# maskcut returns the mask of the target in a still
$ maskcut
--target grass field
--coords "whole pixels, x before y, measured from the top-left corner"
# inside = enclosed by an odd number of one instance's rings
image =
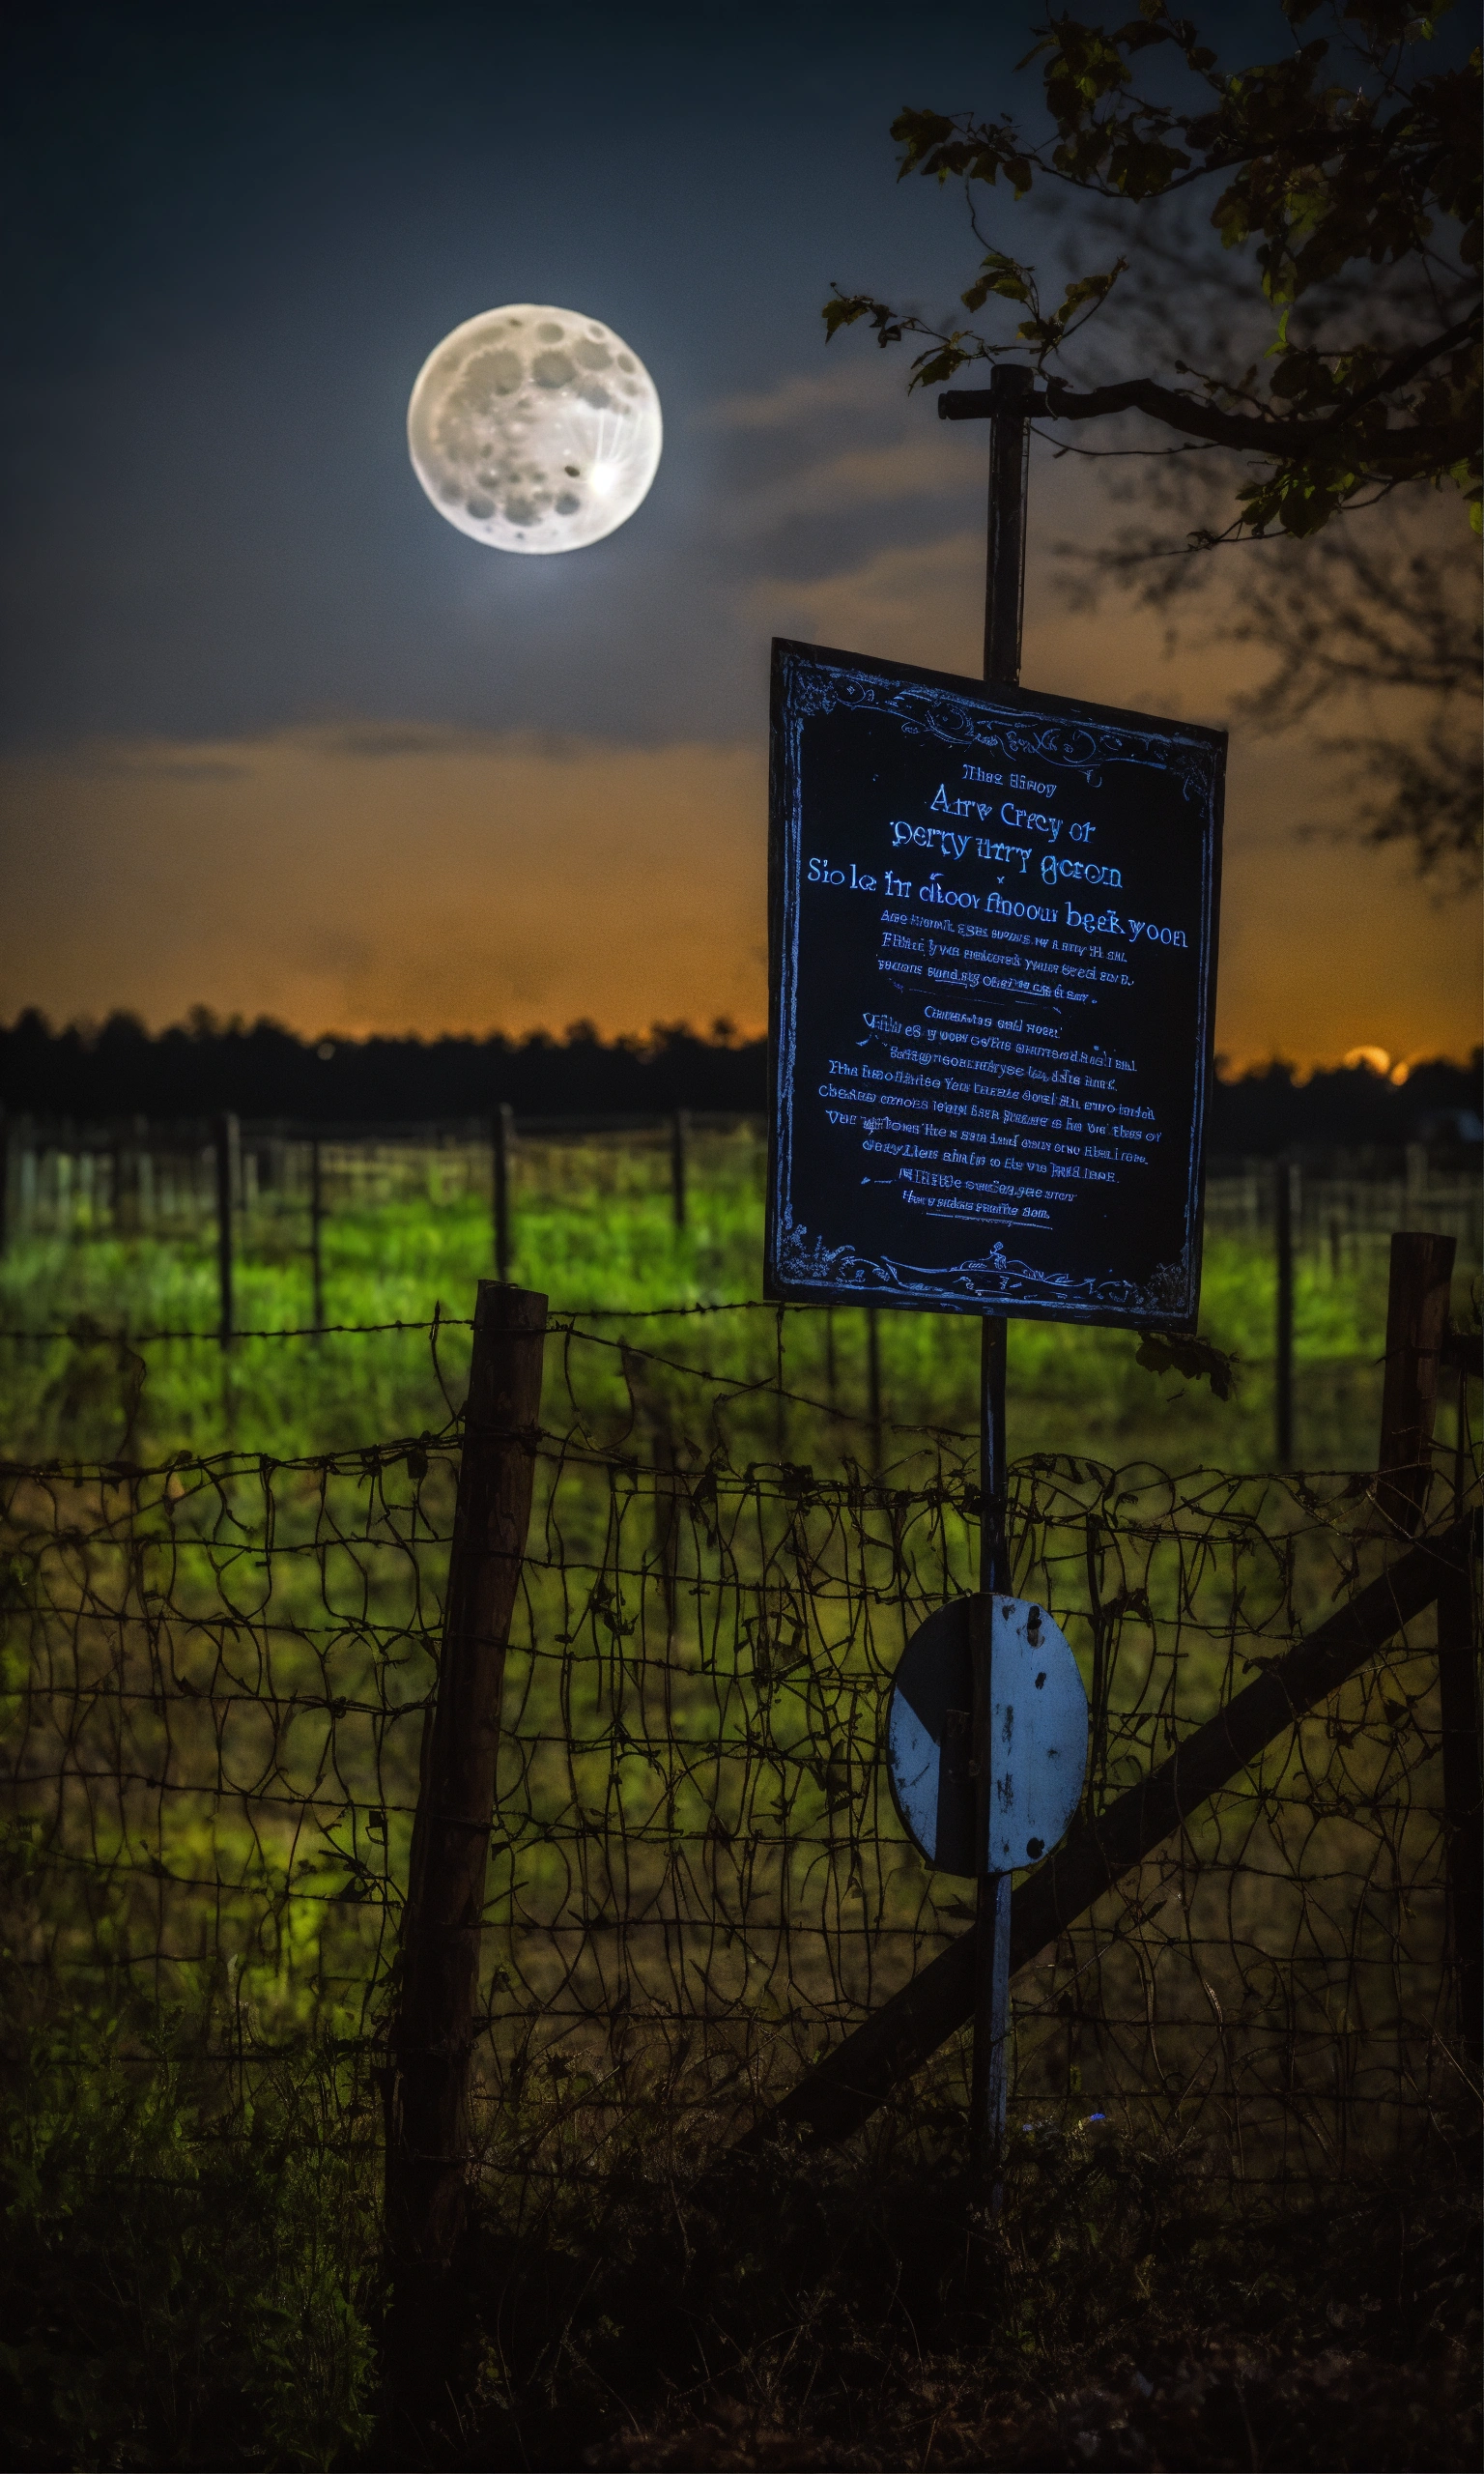
[[[380,2267],[376,2010],[406,1861],[458,1448],[359,1450],[445,1429],[463,1395],[474,1284],[493,1270],[489,1204],[473,1181],[333,1194],[322,1252],[327,1324],[415,1327],[284,1337],[313,1316],[302,1204],[264,1194],[241,1214],[234,1347],[214,1334],[216,1262],[203,1236],[23,1235],[0,1265],[0,1324],[43,1337],[4,1342],[0,1450],[157,1464],[157,1475],[17,1480],[6,1541],[10,1922],[0,1960],[0,2108],[10,2119],[0,2413],[31,2464],[1389,2465],[1475,2463],[1468,2172],[1428,2077],[1440,1998],[1435,1660],[1402,1654],[1285,1742],[1016,1992],[1016,2113],[1002,2237],[966,2240],[962,2057],[953,2054],[842,2160],[786,2160],[716,2204],[689,2186],[744,2087],[728,2056],[784,2074],[960,1925],[967,1908],[906,1851],[877,1772],[882,1685],[916,1610],[973,1567],[961,1500],[801,1483],[872,1455],[867,1316],[763,1307],[756,1151],[713,1158],[676,1232],[661,1152],[567,1145],[519,1160],[514,1276],[552,1298],[545,1425],[595,1448],[546,1453],[506,1690],[486,1988],[493,2006],[475,2217],[432,2376],[408,2388]],[[1338,1482],[1163,1485],[1157,1471],[1271,1465],[1273,1261],[1262,1234],[1217,1223],[1208,1243],[1203,1329],[1241,1361],[1236,1400],[1138,1366],[1135,1335],[1018,1323],[1011,1337],[1011,1451],[1079,1457],[1018,1473],[1031,1588],[1065,1616],[1098,1701],[1093,1794],[1116,1794],[1331,1597],[1359,1499]],[[1384,1313],[1385,1238],[1349,1232],[1301,1255],[1297,1285],[1298,1457],[1311,1470],[1374,1462]],[[931,1477],[931,1427],[973,1438],[979,1338],[972,1318],[879,1315],[885,1471],[900,1483]],[[1399,2140],[1374,2188],[1360,2166],[1371,2114]],[[1426,2098],[1437,2154],[1400,2140]],[[232,1445],[232,1468],[157,1465]],[[1322,2184],[1348,2137],[1350,2180]]]
[[[323,1238],[324,1316],[328,1327],[451,1320],[434,1355],[425,1331],[237,1340],[229,1357],[211,1339],[147,1339],[152,1332],[214,1334],[218,1312],[214,1245],[200,1227],[163,1238],[83,1233],[20,1236],[0,1266],[0,1323],[7,1331],[72,1331],[71,1339],[4,1342],[0,1433],[12,1454],[126,1453],[131,1457],[236,1444],[286,1454],[442,1426],[462,1393],[468,1318],[477,1280],[493,1271],[489,1203],[481,1193],[428,1172],[419,1192],[332,1192]],[[663,1154],[641,1144],[523,1144],[515,1171],[513,1276],[605,1335],[739,1381],[777,1384],[781,1347],[784,1387],[829,1411],[760,1409],[745,1438],[757,1456],[808,1460],[821,1469],[870,1456],[867,1316],[857,1309],[776,1315],[765,1309],[667,1318],[659,1310],[758,1300],[761,1289],[761,1147],[733,1137],[699,1146],[686,1229],[674,1229]],[[1206,1245],[1202,1331],[1240,1361],[1236,1398],[1219,1404],[1206,1387],[1140,1368],[1135,1335],[1018,1321],[1010,1343],[1011,1453],[1088,1452],[1117,1462],[1147,1457],[1165,1467],[1260,1468],[1272,1462],[1275,1274],[1266,1235],[1223,1228],[1216,1213]],[[1384,1237],[1358,1235],[1299,1253],[1296,1281],[1296,1461],[1306,1467],[1363,1467],[1374,1455],[1380,1400],[1386,1252]],[[881,1312],[878,1337],[885,1466],[901,1456],[891,1424],[972,1429],[977,1416],[978,1329],[975,1317]],[[239,1215],[234,1318],[241,1334],[303,1329],[314,1320],[305,1212],[297,1198],[266,1194]],[[1455,1309],[1466,1320],[1476,1280],[1461,1263]]]

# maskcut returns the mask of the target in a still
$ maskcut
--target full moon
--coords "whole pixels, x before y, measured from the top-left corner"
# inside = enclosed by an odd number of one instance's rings
[[[522,303],[490,310],[458,326],[434,349],[419,373],[409,403],[408,427],[411,462],[438,512],[470,536],[502,550],[534,556],[570,550],[601,540],[632,516],[649,490],[661,456],[662,423],[658,393],[644,366],[618,335],[597,319],[555,307]]]

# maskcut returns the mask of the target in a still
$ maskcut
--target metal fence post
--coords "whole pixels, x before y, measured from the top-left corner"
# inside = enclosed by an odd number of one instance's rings
[[[1274,1395],[1274,1441],[1277,1469],[1291,1469],[1294,1457],[1294,1407],[1293,1385],[1294,1337],[1294,1223],[1298,1166],[1288,1154],[1280,1155],[1274,1168],[1275,1268],[1276,1272]]]
[[[310,1245],[312,1290],[312,1320],[316,1336],[322,1335],[325,1327],[323,1259],[323,1224],[324,1217],[322,1146],[317,1135],[310,1140]]]
[[[1430,1164],[1428,1148],[1423,1142],[1409,1142],[1405,1150],[1405,1207],[1409,1220],[1424,1215],[1427,1210]]]
[[[533,1492],[547,1306],[545,1297],[504,1284],[479,1282],[439,1675],[427,1725],[400,1945],[401,1988],[392,2040],[394,2089],[386,2178],[387,2229],[392,2258],[414,2277],[446,2268],[465,2217],[470,2145],[469,2096],[487,1862],[494,1807],[505,1652],[521,1573]]]
[[[234,1330],[234,1211],[241,1190],[239,1118],[226,1111],[215,1118],[214,1135],[217,1266],[218,1280],[218,1338],[223,1348],[231,1346]]]
[[[671,1124],[671,1170],[673,1223],[677,1231],[683,1231],[687,1222],[687,1181],[690,1110],[677,1108],[672,1112]]]
[[[867,1339],[868,1407],[872,1471],[879,1475],[883,1458],[883,1424],[878,1310],[873,1305],[866,1309]]]
[[[514,1111],[509,1104],[500,1104],[496,1110],[492,1123],[494,1235],[497,1280],[508,1284],[511,1265],[510,1163],[515,1137]]]

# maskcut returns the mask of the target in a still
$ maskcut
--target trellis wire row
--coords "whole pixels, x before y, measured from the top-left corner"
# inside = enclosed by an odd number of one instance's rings
[[[219,1148],[228,1151],[228,1186],[246,1239],[256,1222],[302,1221],[305,1251],[317,1183],[326,1213],[406,1200],[442,1206],[469,1198],[493,1210],[498,1156],[506,1145],[512,1210],[538,1197],[561,1198],[574,1173],[627,1191],[662,1194],[679,1224],[711,1184],[761,1188],[762,1119],[681,1110],[661,1118],[472,1120],[443,1124],[319,1128],[241,1122],[231,1117],[194,1124],[74,1127],[15,1117],[3,1121],[0,1224],[14,1238],[29,1234],[211,1236],[216,1224]],[[1431,1224],[1456,1236],[1470,1260],[1479,1256],[1481,1207],[1477,1175],[1464,1156],[1413,1143],[1402,1153],[1307,1150],[1294,1159],[1297,1239],[1306,1250],[1340,1262],[1347,1249],[1405,1225]],[[1210,1165],[1206,1216],[1212,1229],[1263,1236],[1273,1229],[1276,1164],[1266,1159],[1217,1159]]]

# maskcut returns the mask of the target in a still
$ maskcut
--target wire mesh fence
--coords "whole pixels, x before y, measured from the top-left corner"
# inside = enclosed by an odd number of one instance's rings
[[[492,1209],[494,1120],[476,1118],[373,1126],[243,1121],[234,1134],[233,1192],[240,1246],[270,1258],[305,1246],[317,1177],[324,1210],[338,1214],[407,1207]],[[216,1128],[211,1121],[155,1125],[144,1119],[88,1127],[17,1117],[4,1125],[3,1221],[12,1238],[154,1237],[176,1244],[212,1235],[217,1208]],[[1458,1143],[1298,1153],[1298,1243],[1341,1277],[1354,1267],[1357,1253],[1400,1227],[1430,1226],[1457,1237],[1464,1260],[1479,1261],[1484,1212],[1475,1154]],[[677,1122],[670,1117],[519,1118],[509,1163],[514,1212],[603,1197],[671,1199]],[[760,1193],[764,1170],[764,1120],[740,1113],[683,1111],[678,1119],[688,1176],[697,1194],[726,1197]],[[1213,1232],[1271,1237],[1275,1165],[1266,1158],[1225,1157],[1211,1162],[1205,1216]]]
[[[848,1456],[829,1473],[777,1451],[806,1410],[773,1379],[716,1374],[674,1340],[644,1349],[570,1316],[549,1338],[533,1516],[510,1640],[482,1948],[478,2063],[485,2090],[528,2121],[580,2123],[592,2142],[642,2104],[725,2136],[946,1946],[971,1914],[972,1884],[924,1868],[893,1810],[882,1759],[886,1698],[904,1639],[932,1608],[974,1585],[979,1502],[974,1440],[945,1429],[896,1429],[881,1472]],[[37,1999],[226,2003],[243,2057],[326,2032],[374,2063],[383,2052],[427,1715],[436,1687],[461,1433],[456,1420],[439,1432],[289,1459],[238,1451],[160,1463],[7,1464],[3,1473],[5,1850],[11,1959]],[[1014,2121],[1125,2117],[1194,2144],[1242,2179],[1310,2177],[1419,2137],[1461,2071],[1447,1929],[1436,1616],[1429,1610],[1316,1713],[1301,1719],[1038,1958],[1014,1984]],[[1013,1469],[1015,1586],[1055,1614],[1079,1658],[1093,1712],[1086,1810],[1098,1815],[1393,1554],[1364,1478],[1190,1475],[1040,1454]],[[1477,1453],[1464,1429],[1432,1509],[1478,1501]],[[938,2093],[952,2104],[961,2061],[947,2057]]]

